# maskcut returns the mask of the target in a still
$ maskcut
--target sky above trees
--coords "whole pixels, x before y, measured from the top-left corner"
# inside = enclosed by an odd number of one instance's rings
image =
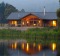
[[[58,1],[60,0],[0,0],[0,4],[2,2],[8,3],[12,5],[18,9],[20,12],[21,9],[25,9],[26,12],[43,12],[44,5],[45,7],[47,12],[55,12],[59,7],[59,2]]]

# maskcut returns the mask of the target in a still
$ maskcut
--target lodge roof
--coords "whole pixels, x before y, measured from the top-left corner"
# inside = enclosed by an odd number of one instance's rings
[[[30,14],[36,15],[38,17],[44,19],[52,20],[55,19],[56,21],[57,17],[56,12],[47,12],[46,11],[45,16],[43,12],[13,12],[6,18],[9,20],[17,20],[22,18]]]

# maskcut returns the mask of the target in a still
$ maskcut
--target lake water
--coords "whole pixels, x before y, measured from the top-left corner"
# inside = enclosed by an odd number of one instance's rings
[[[0,44],[0,56],[56,56],[57,52],[56,50],[54,51],[53,51],[49,48],[43,49],[42,47],[41,50],[37,50],[39,49],[36,47],[32,47],[30,46],[30,49],[27,49],[29,51],[25,51],[27,50],[25,49],[29,47],[28,44],[26,47],[26,43],[24,48],[26,48],[24,49],[22,49],[21,46],[23,45],[17,46],[16,47],[16,43],[14,44],[7,44],[9,45],[4,44]],[[31,52],[32,52],[32,53],[31,54]]]

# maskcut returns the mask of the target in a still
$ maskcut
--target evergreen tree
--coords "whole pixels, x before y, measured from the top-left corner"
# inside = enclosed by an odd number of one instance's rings
[[[57,15],[58,21],[57,19],[58,27],[59,29],[60,27],[60,7],[57,11]]]
[[[0,5],[0,23],[4,23],[8,20],[5,19],[13,12],[17,12],[18,10],[13,6],[7,3],[5,4],[3,1]]]

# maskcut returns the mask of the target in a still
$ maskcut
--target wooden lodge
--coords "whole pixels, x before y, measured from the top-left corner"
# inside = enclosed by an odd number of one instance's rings
[[[12,13],[8,16],[7,21],[8,19],[8,23],[10,27],[37,27],[35,26],[40,27],[53,27],[51,26],[56,27],[57,25],[57,17],[55,12],[46,12],[44,16],[44,12],[15,12],[13,13]]]

